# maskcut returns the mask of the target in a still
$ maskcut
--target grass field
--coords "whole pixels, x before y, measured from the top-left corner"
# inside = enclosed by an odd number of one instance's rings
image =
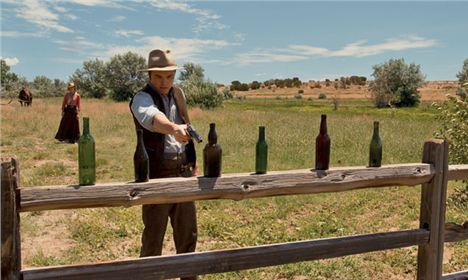
[[[269,170],[313,168],[315,140],[319,128],[320,114],[328,114],[328,128],[332,143],[331,166],[362,166],[367,164],[368,148],[374,120],[379,120],[384,149],[383,164],[421,162],[423,142],[431,137],[438,125],[434,118],[436,112],[424,103],[417,109],[374,109],[366,99],[340,100],[339,110],[334,111],[330,100],[249,99],[228,101],[223,108],[212,111],[190,110],[193,122],[198,131],[206,138],[210,122],[217,123],[218,141],[223,148],[223,173],[253,172],[255,147],[259,125],[265,125],[269,152]],[[420,187],[389,187],[340,193],[280,197],[239,201],[218,200],[197,202],[199,221],[199,251],[329,237],[418,228]],[[138,257],[142,227],[140,207],[31,212],[21,214],[23,267],[92,262]],[[56,143],[54,136],[59,124],[61,99],[36,99],[32,108],[22,108],[17,105],[1,107],[1,136],[0,149],[2,154],[15,154],[20,159],[21,187],[44,185],[75,184],[77,180],[77,145]],[[417,247],[411,247],[335,259],[300,263],[231,273],[202,276],[203,279],[415,279]],[[97,171],[97,182],[132,181],[132,159],[135,146],[134,126],[127,104],[85,99],[83,103],[83,116],[90,116],[90,130],[96,141]],[[468,241],[445,244],[444,273],[468,269]],[[448,205],[446,222],[464,222],[468,216],[467,210]],[[164,254],[174,254],[171,234],[166,234]],[[450,194],[458,183],[451,182],[448,189]],[[200,157],[203,146],[196,145]]]

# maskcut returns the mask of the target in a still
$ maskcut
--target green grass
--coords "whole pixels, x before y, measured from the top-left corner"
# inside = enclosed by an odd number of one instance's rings
[[[368,100],[341,100],[338,110],[334,111],[331,97],[324,100],[288,99],[257,99],[235,100],[226,103],[224,107],[211,111],[192,110],[192,117],[195,127],[205,139],[211,122],[217,123],[218,141],[223,149],[223,173],[250,172],[254,170],[254,149],[260,125],[266,125],[266,137],[269,147],[269,170],[281,170],[313,168],[315,140],[319,128],[320,114],[328,114],[328,128],[332,143],[331,166],[365,166],[368,159],[368,146],[372,132],[374,120],[379,120],[384,149],[383,164],[421,162],[423,144],[439,126],[434,117],[436,112],[426,103],[417,108],[393,109],[375,109]],[[327,194],[275,197],[240,201],[216,200],[197,202],[199,222],[199,238],[198,251],[204,251],[330,237],[418,228],[420,187],[412,187],[393,187]],[[104,261],[138,257],[142,227],[140,207],[122,207],[21,213],[23,252],[37,248],[23,260],[24,267]],[[60,119],[60,99],[38,99],[32,108],[13,106],[2,106],[0,153],[16,154],[20,162],[21,187],[28,187],[77,183],[77,144],[56,144],[54,138]],[[292,279],[303,276],[313,279],[415,279],[417,248],[411,247],[327,260],[307,262],[236,272],[203,276],[202,279]],[[132,159],[136,141],[133,122],[126,103],[113,103],[108,101],[84,99],[82,116],[90,116],[90,129],[96,143],[97,169],[97,182],[132,181],[133,173]],[[444,272],[461,271],[468,266],[468,241],[445,244],[450,255],[444,265]],[[446,221],[461,223],[467,219],[466,207],[456,204],[448,204]],[[40,246],[47,238],[51,242],[66,245],[62,251],[53,253]],[[170,254],[175,252],[169,226],[164,251]],[[454,187],[462,183],[450,182],[449,197],[454,191]],[[200,159],[203,145],[195,144]],[[55,228],[59,228],[61,234],[53,234]]]

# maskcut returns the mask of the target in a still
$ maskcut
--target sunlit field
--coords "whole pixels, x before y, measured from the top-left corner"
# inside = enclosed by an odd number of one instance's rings
[[[223,150],[223,173],[252,172],[254,168],[255,145],[258,135],[258,126],[266,125],[266,137],[269,147],[269,170],[283,170],[313,168],[315,139],[318,133],[321,114],[326,113],[328,117],[328,130],[332,142],[330,166],[366,166],[368,158],[368,147],[375,119],[380,121],[380,132],[384,147],[383,164],[421,162],[424,141],[430,139],[439,126],[434,117],[436,113],[426,102],[412,109],[375,109],[367,99],[341,100],[336,111],[330,99],[248,99],[228,101],[223,107],[212,111],[192,109],[190,113],[194,125],[203,137],[207,138],[209,123],[216,122],[218,141]],[[217,200],[197,202],[199,229],[199,240],[197,251],[245,247],[255,245],[417,228],[419,224],[420,186],[371,189],[339,193],[277,197],[239,201]],[[142,224],[140,207],[106,208],[33,212],[21,214],[21,228],[23,267],[85,263],[138,257]],[[0,148],[2,154],[14,154],[20,160],[20,187],[71,184],[77,184],[77,144],[61,144],[54,139],[60,120],[61,98],[34,100],[33,107],[21,107],[16,104],[1,107],[1,131]],[[205,279],[414,279],[417,267],[417,246],[320,261],[313,261],[230,273],[201,276]],[[90,116],[90,129],[96,143],[97,182],[131,181],[133,177],[133,155],[136,143],[133,121],[127,104],[100,100],[84,99],[82,103],[82,116]],[[445,244],[444,273],[463,270],[468,267],[468,241]],[[467,211],[448,204],[446,221],[461,223],[467,219]],[[174,254],[171,233],[166,235],[164,254]],[[196,144],[200,165],[203,144]],[[449,182],[449,194],[459,182]]]

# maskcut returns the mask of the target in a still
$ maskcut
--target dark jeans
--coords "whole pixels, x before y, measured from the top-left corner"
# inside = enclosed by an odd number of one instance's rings
[[[174,241],[177,253],[195,252],[197,237],[197,227],[196,210],[194,202],[183,202],[185,203],[161,204],[155,204],[143,205],[142,210],[144,229],[142,237],[141,257],[161,255],[162,251],[164,237],[167,226],[168,218],[170,218],[173,234]],[[149,175],[152,178],[185,177],[191,177],[191,170],[185,170],[184,165],[187,162],[185,156],[169,159],[165,159],[161,162],[157,163],[160,168]],[[196,275],[195,277],[180,278],[186,280],[197,279]],[[152,156],[149,152],[150,164]]]

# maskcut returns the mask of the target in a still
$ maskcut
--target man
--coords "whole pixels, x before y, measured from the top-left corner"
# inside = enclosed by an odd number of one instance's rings
[[[149,73],[149,84],[134,96],[130,102],[130,107],[137,129],[143,129],[143,140],[149,157],[150,173],[150,178],[184,177],[197,176],[198,170],[196,160],[194,145],[186,129],[189,122],[184,94],[182,90],[173,86],[176,73],[177,66],[169,50],[164,51],[157,49],[150,52],[148,62],[148,68],[143,70]],[[144,227],[140,257],[161,255],[163,241],[169,217],[173,228],[173,236],[177,253],[193,252],[196,246],[197,236],[197,230],[196,211],[194,202],[168,204],[144,205],[142,209]],[[197,279],[195,276],[183,279]]]

